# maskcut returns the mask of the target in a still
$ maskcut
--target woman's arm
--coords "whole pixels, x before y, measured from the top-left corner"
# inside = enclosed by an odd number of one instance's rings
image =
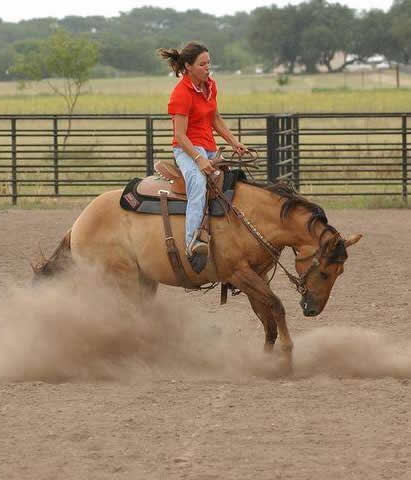
[[[234,150],[240,154],[243,154],[249,151],[248,150],[247,147],[238,141],[224,121],[217,109],[216,111],[213,123],[213,127],[216,132],[230,145],[231,145]]]
[[[199,167],[204,173],[209,174],[213,173],[215,170],[212,166],[211,162],[206,158],[198,153],[195,149],[192,143],[186,134],[187,130],[188,122],[188,117],[184,115],[177,114],[173,117],[174,119],[175,137],[180,147],[196,162]]]

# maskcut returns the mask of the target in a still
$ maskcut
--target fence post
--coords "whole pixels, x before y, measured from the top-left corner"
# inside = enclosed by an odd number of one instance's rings
[[[56,114],[53,118],[53,150],[54,172],[54,191],[55,195],[59,195],[59,169],[58,146],[58,122]]]
[[[153,148],[153,121],[151,117],[147,115],[146,120],[146,176],[150,176],[154,173],[154,169]]]
[[[278,168],[278,153],[279,155],[278,146],[278,141],[279,121],[278,117],[274,116],[268,116],[266,119],[266,131],[267,153],[267,180],[271,182],[275,181],[279,175]]]
[[[408,200],[408,190],[407,186],[408,182],[407,163],[408,158],[407,141],[407,116],[402,114],[402,194],[403,200],[406,204]]]
[[[299,118],[296,114],[292,118],[293,122],[292,123],[293,134],[292,139],[292,147],[293,169],[293,179],[296,190],[299,191],[300,187],[300,170],[299,147]]]
[[[17,119],[12,117],[11,122],[11,137],[12,145],[11,143],[12,163],[12,203],[14,206],[17,205],[18,194],[17,187],[17,138],[16,125]]]
[[[291,162],[286,164],[287,179],[290,172],[292,181],[294,180],[293,159],[293,132],[292,127],[293,129],[293,123],[292,116],[287,116],[285,120],[286,124],[285,146],[285,154],[286,160]]]
[[[278,168],[278,176],[281,177],[285,174],[285,167],[284,163],[285,157],[286,152],[283,147],[285,146],[285,137],[284,132],[286,127],[285,124],[285,117],[283,116],[279,118],[277,131],[276,132],[276,137],[278,141],[277,148],[278,146],[278,154],[277,158]]]

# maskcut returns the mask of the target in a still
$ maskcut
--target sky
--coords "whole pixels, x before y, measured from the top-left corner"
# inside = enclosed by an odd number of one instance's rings
[[[178,11],[185,11],[189,9],[196,8],[204,12],[218,16],[225,15],[232,15],[237,11],[244,11],[249,12],[257,7],[268,6],[274,3],[280,7],[289,4],[299,4],[302,0],[279,0],[275,2],[267,0],[242,1],[234,0],[207,0],[200,2],[193,0],[150,0],[141,2],[136,0],[116,0],[112,1],[96,0],[72,0],[65,2],[58,0],[5,0],[0,7],[0,17],[3,21],[16,22],[33,18],[50,17],[62,18],[71,15],[83,16],[100,15],[108,17],[118,16],[120,11],[127,12],[133,9],[148,5],[163,8],[172,8]],[[339,0],[341,4],[346,5],[357,10],[376,8],[386,10],[390,8],[393,0]]]

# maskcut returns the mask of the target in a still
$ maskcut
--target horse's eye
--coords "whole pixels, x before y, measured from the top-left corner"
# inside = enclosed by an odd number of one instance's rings
[[[327,280],[329,276],[327,273],[320,271],[320,275],[323,280]]]

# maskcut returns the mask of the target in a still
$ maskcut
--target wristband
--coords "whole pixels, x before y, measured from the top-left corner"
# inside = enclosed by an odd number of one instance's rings
[[[193,156],[193,160],[196,161],[201,155],[199,152],[194,158]]]

